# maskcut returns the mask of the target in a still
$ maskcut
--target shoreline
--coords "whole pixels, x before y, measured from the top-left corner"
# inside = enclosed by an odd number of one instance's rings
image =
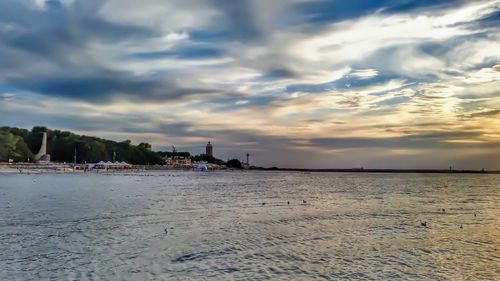
[[[342,173],[399,173],[414,173],[451,174],[500,174],[500,171],[480,170],[456,170],[434,169],[348,169],[344,168],[336,169],[312,169],[290,168],[263,168],[261,169],[253,169],[251,170],[272,171],[280,171],[303,172],[312,172],[319,173],[323,172]]]
[[[285,172],[325,173],[372,173],[417,174],[500,174],[500,171],[478,170],[451,170],[429,169],[310,169],[288,168],[255,168],[253,169],[225,169],[209,171],[207,172],[217,172],[221,171],[228,172],[239,171],[243,172],[250,171]],[[39,167],[29,169],[19,169],[16,167],[8,167],[0,164],[0,175],[23,174],[94,174],[111,175],[138,174],[146,172],[164,172],[177,171],[192,172],[192,169],[166,168],[156,168],[151,166],[140,169],[112,170],[104,171],[67,171],[53,166],[45,168]]]

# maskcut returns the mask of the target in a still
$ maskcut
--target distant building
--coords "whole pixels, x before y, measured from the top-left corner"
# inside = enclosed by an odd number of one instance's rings
[[[164,158],[165,162],[165,166],[170,167],[178,167],[176,168],[185,167],[191,167],[192,163],[191,159],[189,157],[179,156],[174,156],[170,157],[166,157]]]
[[[211,143],[209,142],[211,141],[209,141],[206,146],[206,152],[205,154],[210,157],[213,157],[213,147]]]

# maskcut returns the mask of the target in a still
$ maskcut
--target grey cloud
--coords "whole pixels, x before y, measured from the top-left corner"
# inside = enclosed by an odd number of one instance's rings
[[[262,40],[265,36],[265,32],[260,29],[256,21],[255,11],[252,6],[252,1],[248,0],[233,1],[219,0],[212,0],[214,7],[220,9],[225,20],[223,27],[229,34],[232,39],[236,39],[245,42],[251,41],[253,42]]]
[[[13,28],[0,30],[0,50],[5,56],[0,65],[0,81],[7,87],[21,91],[30,91],[48,95],[97,102],[108,102],[118,97],[124,96],[136,101],[146,100],[167,100],[193,94],[214,92],[209,89],[200,89],[181,87],[170,78],[141,77],[125,71],[111,70],[89,55],[86,49],[88,44],[98,42],[116,43],[121,40],[140,39],[156,36],[155,32],[143,28],[112,23],[95,16],[96,9],[100,7],[101,1],[90,1],[86,4],[79,1],[68,7],[59,6],[53,11],[55,2],[49,5],[49,11],[28,8],[20,1],[0,2],[0,22]]]
[[[450,141],[468,139],[480,137],[483,133],[478,131],[472,132],[435,132],[415,134],[403,136],[395,137],[376,138],[358,137],[316,138],[310,140],[311,145],[332,148],[346,149],[351,148],[390,148],[394,149],[398,148],[415,149],[421,149],[430,148],[434,149],[439,148],[444,149],[448,148],[467,147],[482,147],[487,148],[500,147],[500,142],[482,142],[460,143],[446,142]]]
[[[294,71],[290,69],[286,68],[274,68],[276,69],[272,69],[268,70],[264,75],[263,73],[263,78],[277,79],[281,79],[285,78],[285,79],[298,77],[298,74]]]
[[[101,70],[93,74],[82,74],[64,75],[62,72],[60,76],[47,76],[7,79],[6,85],[13,88],[18,87],[22,90],[26,90],[52,96],[89,101],[99,103],[108,103],[123,97],[136,102],[160,101],[183,98],[190,95],[220,93],[212,89],[192,88],[179,86],[176,82],[170,81],[164,79],[160,81],[152,79],[134,77],[124,72]]]
[[[474,113],[470,114],[470,117],[489,117],[493,116],[500,115],[500,109],[494,109],[496,110],[491,110],[479,112]]]

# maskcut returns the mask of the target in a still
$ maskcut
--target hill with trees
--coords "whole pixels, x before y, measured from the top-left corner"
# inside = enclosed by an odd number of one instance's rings
[[[47,131],[47,153],[51,155],[51,161],[58,162],[73,162],[76,148],[77,162],[81,163],[85,162],[94,163],[101,161],[124,161],[129,163],[138,165],[157,164],[164,164],[164,157],[179,156],[189,158],[195,161],[203,161],[220,165],[226,164],[223,160],[202,154],[193,156],[188,152],[173,152],[153,151],[150,143],[140,143],[137,145],[133,145],[130,140],[119,142],[113,141],[91,136],[79,135],[67,131],[51,130],[44,127],[37,126],[30,130],[12,127],[0,127],[0,161],[7,161],[12,158],[15,162],[26,162],[33,161],[33,155],[39,150],[42,140],[43,133]]]
[[[242,169],[242,163],[237,159],[231,159],[233,160],[229,160],[226,165],[228,166],[226,167],[238,169]]]
[[[76,148],[77,156],[77,162],[87,162],[91,163],[101,161],[124,161],[134,164],[163,164],[164,162],[160,153],[152,151],[150,143],[141,143],[137,145],[133,145],[130,140],[119,142],[88,136],[75,134],[67,131],[51,130],[44,127],[35,127],[30,131],[26,129],[7,127],[0,127],[0,161],[5,161],[12,159],[17,162],[26,162],[33,159],[33,154],[39,150],[41,144],[43,132],[47,132],[47,153],[51,155],[51,160],[57,162],[73,162],[74,153]]]

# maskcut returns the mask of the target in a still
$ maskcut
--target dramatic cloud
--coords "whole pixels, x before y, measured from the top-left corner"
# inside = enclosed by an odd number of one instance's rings
[[[500,0],[479,1],[408,1],[246,0],[242,1],[154,0],[21,0],[0,2],[0,110],[2,125],[29,127],[41,125],[121,140],[148,141],[161,150],[174,145],[199,153],[207,140],[214,141],[217,157],[241,157],[249,150],[256,164],[292,167],[427,167],[500,168],[499,156],[500,128]]]

